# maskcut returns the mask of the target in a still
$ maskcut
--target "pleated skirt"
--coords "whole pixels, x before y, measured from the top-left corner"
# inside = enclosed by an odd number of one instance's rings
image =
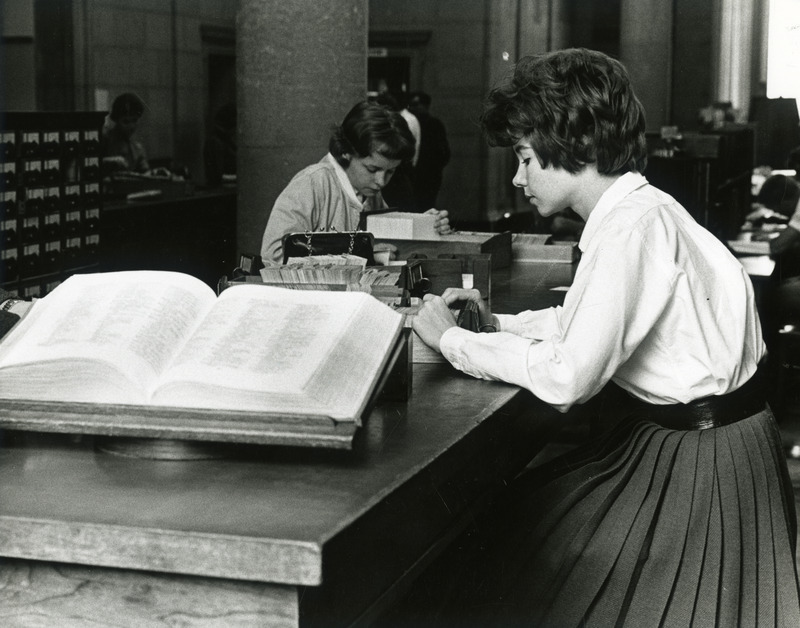
[[[579,626],[685,627],[690,626],[775,626],[800,627],[800,597],[795,560],[796,519],[792,489],[775,419],[769,409],[734,424],[700,431],[669,430],[649,421],[630,419],[610,432],[600,442],[577,449],[519,478],[512,490],[506,515],[512,518],[512,528],[502,533],[505,554],[493,574],[482,574],[498,594],[482,603],[483,625],[564,627]]]

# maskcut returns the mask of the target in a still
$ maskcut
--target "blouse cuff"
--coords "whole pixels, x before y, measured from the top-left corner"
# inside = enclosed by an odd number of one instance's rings
[[[441,336],[440,347],[442,355],[457,369],[472,376],[488,380],[500,380],[527,388],[531,388],[527,367],[527,355],[532,341],[510,334],[478,334],[453,326]]]

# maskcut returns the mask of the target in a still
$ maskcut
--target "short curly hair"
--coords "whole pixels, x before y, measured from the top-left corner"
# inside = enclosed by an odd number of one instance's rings
[[[781,174],[776,174],[768,177],[762,185],[756,197],[756,202],[771,210],[775,211],[790,217],[792,215],[797,204],[800,199],[800,185],[794,178]]]
[[[137,95],[133,93],[122,93],[114,100],[110,114],[112,120],[117,121],[123,117],[131,116],[139,118],[142,116],[145,110],[145,105],[142,99]]]
[[[647,162],[644,109],[633,91],[626,69],[620,62],[600,52],[579,48],[574,48],[521,58],[516,65],[513,74],[507,83],[492,90],[487,98],[480,122],[489,145],[510,147],[523,138],[528,139],[543,168],[554,165],[571,173],[581,172],[588,164],[596,164],[599,174],[616,175],[631,171],[643,172]]]
[[[404,118],[398,113],[381,104],[369,101],[363,101],[358,103],[349,111],[341,125],[333,129],[329,144],[329,151],[341,166],[346,168],[349,163],[348,155],[353,156],[366,157],[375,152],[388,159],[410,161],[414,154],[415,141]]]

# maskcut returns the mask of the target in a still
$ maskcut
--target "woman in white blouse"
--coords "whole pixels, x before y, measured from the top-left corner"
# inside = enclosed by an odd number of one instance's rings
[[[438,350],[458,369],[473,376],[518,384],[561,411],[589,400],[611,381],[629,393],[631,403],[619,412],[620,423],[602,439],[517,479],[500,508],[511,528],[489,529],[490,561],[482,566],[474,604],[461,603],[459,611],[476,624],[570,626],[800,625],[800,598],[794,558],[796,524],[793,499],[779,434],[755,373],[766,352],[749,277],[723,244],[693,220],[673,198],[650,185],[642,174],[646,161],[644,113],[622,64],[600,53],[575,48],[521,59],[510,82],[491,91],[481,122],[490,144],[512,147],[520,163],[513,182],[544,217],[570,206],[587,222],[579,242],[582,257],[562,307],[511,315],[492,314],[474,291],[450,290],[441,297],[427,296],[413,326],[425,342]],[[449,308],[466,299],[479,304],[483,334],[458,328]]]

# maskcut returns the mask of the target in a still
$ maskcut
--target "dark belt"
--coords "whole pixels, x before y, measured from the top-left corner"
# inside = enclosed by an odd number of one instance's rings
[[[764,410],[766,406],[766,398],[764,382],[763,368],[759,368],[753,376],[741,387],[729,393],[701,398],[688,403],[661,405],[643,403],[643,410],[645,417],[666,428],[680,430],[701,430],[719,427],[737,422]]]

